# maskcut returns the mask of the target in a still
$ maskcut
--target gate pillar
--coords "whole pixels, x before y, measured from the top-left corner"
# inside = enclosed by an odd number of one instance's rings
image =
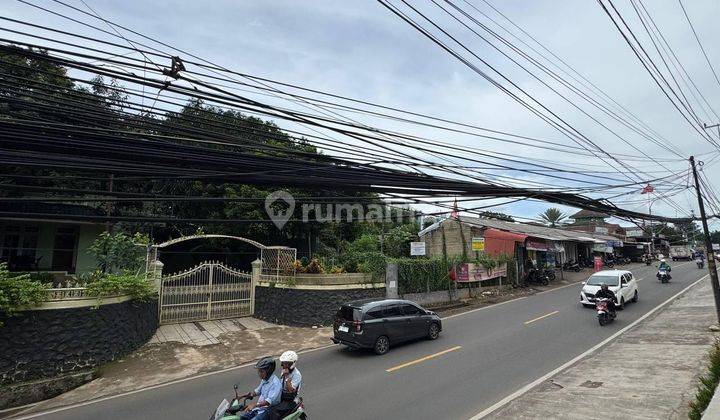
[[[160,260],[155,260],[151,262],[152,266],[149,272],[151,276],[151,280],[152,280],[155,287],[156,291],[160,292],[162,281],[162,277],[164,265]]]
[[[251,263],[252,267],[252,274],[250,288],[250,300],[251,314],[254,314],[255,302],[255,291],[256,287],[260,282],[262,270],[262,260],[258,259]]]

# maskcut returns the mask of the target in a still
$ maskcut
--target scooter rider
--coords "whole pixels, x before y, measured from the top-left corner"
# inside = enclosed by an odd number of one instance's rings
[[[276,368],[276,361],[271,357],[264,357],[256,363],[255,367],[258,371],[261,381],[260,385],[253,391],[245,396],[250,397],[259,396],[257,403],[248,405],[240,417],[241,420],[265,420],[270,419],[271,407],[276,405],[280,402],[281,390],[282,386],[279,378],[273,374]]]
[[[668,278],[671,278],[670,274],[671,268],[664,258],[660,260],[660,265],[659,263],[658,271],[663,270],[667,271]],[[656,275],[659,279],[660,274],[658,273]]]
[[[298,354],[293,351],[286,351],[280,356],[281,370],[282,368],[280,379],[282,385],[282,389],[280,403],[272,409],[276,418],[282,418],[288,415],[295,405],[294,401],[302,385],[302,376],[297,367]]]
[[[615,314],[616,310],[615,309],[615,302],[617,301],[617,297],[613,291],[609,289],[608,285],[604,283],[601,283],[600,290],[596,293],[595,297],[596,299],[603,298],[609,299],[608,304],[608,309],[611,313]]]

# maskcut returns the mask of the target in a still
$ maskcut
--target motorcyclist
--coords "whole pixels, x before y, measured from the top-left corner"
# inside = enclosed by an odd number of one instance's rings
[[[609,299],[608,304],[608,309],[613,315],[616,312],[615,307],[615,302],[617,301],[617,297],[613,291],[609,289],[608,285],[605,283],[600,283],[600,290],[596,293],[595,297],[596,299],[603,298]]]
[[[667,272],[668,278],[672,278],[671,277],[669,273],[671,272],[671,268],[664,258],[662,258],[659,265],[658,270],[664,270]],[[659,272],[655,275],[659,278],[660,275]]]
[[[274,418],[282,418],[288,415],[295,405],[294,401],[302,385],[302,376],[297,367],[298,354],[293,351],[286,351],[280,356],[280,360],[282,372],[280,377],[282,388],[280,403],[273,408]]]
[[[266,420],[270,418],[271,413],[270,408],[278,404],[280,400],[282,386],[279,378],[273,374],[276,368],[276,361],[271,357],[264,357],[257,362],[255,366],[261,379],[259,386],[253,391],[245,395],[252,398],[259,396],[257,403],[248,404],[245,410],[239,418],[243,420]]]

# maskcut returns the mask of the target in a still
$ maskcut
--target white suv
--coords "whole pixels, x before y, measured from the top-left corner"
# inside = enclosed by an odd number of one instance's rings
[[[600,289],[600,285],[603,283],[607,284],[610,290],[614,292],[617,298],[617,303],[619,308],[624,308],[625,303],[630,301],[634,302],[638,302],[638,294],[637,281],[631,272],[626,270],[606,270],[595,273],[584,283],[580,293],[580,301],[583,306],[594,306],[595,302],[595,295]]]

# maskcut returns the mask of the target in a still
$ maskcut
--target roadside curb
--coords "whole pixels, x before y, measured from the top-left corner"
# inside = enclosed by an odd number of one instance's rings
[[[625,333],[633,329],[638,325],[660,311],[710,276],[706,275],[692,283],[651,310],[633,322],[596,345],[539,378],[527,384],[469,419],[471,420],[480,420],[494,413],[553,377],[567,369],[572,367],[586,358],[612,342]]]

